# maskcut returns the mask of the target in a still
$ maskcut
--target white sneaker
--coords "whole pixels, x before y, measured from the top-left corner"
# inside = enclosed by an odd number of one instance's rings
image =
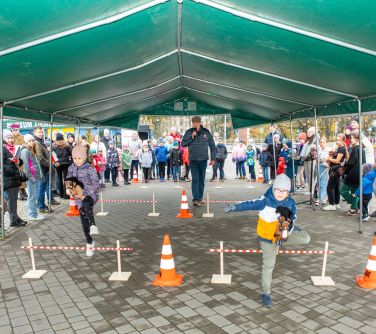
[[[328,211],[336,211],[336,206],[334,205],[329,205],[325,207],[324,206],[323,210]]]
[[[31,217],[27,219],[30,221],[40,221],[45,219],[44,215],[37,215],[37,217]]]
[[[339,204],[337,204],[335,205],[336,209],[340,209],[341,208]]]
[[[95,243],[96,242],[92,241],[92,244],[88,244],[86,245],[87,251],[86,249],[86,254],[88,257],[92,257],[94,255],[94,251],[93,247],[95,247]]]
[[[96,225],[91,225],[90,228],[90,235],[98,235],[99,233],[99,231]]]

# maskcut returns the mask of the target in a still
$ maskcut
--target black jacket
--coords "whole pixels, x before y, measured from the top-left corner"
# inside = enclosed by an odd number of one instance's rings
[[[66,168],[72,163],[71,154],[71,150],[69,146],[67,145],[63,147],[59,146],[57,146],[54,143],[53,147],[53,150],[56,154],[58,159],[59,160],[55,161],[59,163],[61,167],[66,167]]]
[[[223,144],[217,144],[216,149],[216,160],[219,161],[225,161],[225,158],[226,160],[228,154],[226,146]]]
[[[42,140],[35,136],[34,135],[37,152],[37,158],[40,164],[43,174],[48,174],[49,172],[49,153],[46,146]]]
[[[349,159],[345,165],[345,170],[346,176],[344,182],[347,185],[353,187],[358,187],[359,185],[359,166],[360,168],[359,159],[359,145],[357,145],[352,148],[349,158]],[[363,149],[362,152],[362,162],[365,163],[365,153]]]
[[[201,125],[201,127],[194,139],[192,139],[192,135],[193,131],[198,131],[194,128],[191,128],[186,131],[183,138],[181,143],[183,147],[188,147],[189,151],[189,161],[199,161],[208,160],[208,150],[210,147],[210,152],[211,160],[215,161],[215,144],[212,135],[209,130],[205,128]]]
[[[5,191],[12,188],[16,188],[20,186],[25,176],[25,174],[19,171],[19,169],[14,160],[12,155],[9,151],[4,145],[3,147],[3,153],[4,175],[4,189]],[[22,160],[19,161],[22,162]]]
[[[172,165],[174,166],[178,166],[182,165],[182,153],[180,149],[177,149],[174,148],[170,149],[170,160]]]

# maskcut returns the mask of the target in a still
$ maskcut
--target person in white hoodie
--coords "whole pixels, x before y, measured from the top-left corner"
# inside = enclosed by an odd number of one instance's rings
[[[133,178],[133,174],[135,168],[137,174],[138,175],[139,155],[139,151],[141,150],[142,146],[142,142],[136,130],[132,133],[132,137],[128,144],[130,153],[132,157],[130,169],[130,177],[131,181]]]

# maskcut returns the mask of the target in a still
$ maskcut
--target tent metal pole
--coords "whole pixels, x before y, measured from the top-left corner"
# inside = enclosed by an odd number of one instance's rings
[[[276,132],[272,133],[272,138],[273,152],[274,168],[274,179],[277,175],[277,166],[276,157],[275,142],[274,135],[278,132],[274,131]],[[274,126],[272,122],[271,121],[271,125],[273,125]]]
[[[359,129],[359,188],[360,192],[359,197],[359,218],[358,233],[362,233],[363,221],[362,219],[363,215],[362,210],[363,212],[363,192],[362,185],[363,187],[362,176],[362,171],[363,159],[362,155],[363,151],[362,144],[363,137],[362,130],[362,109],[361,100],[357,98],[358,107]]]
[[[362,47],[346,42],[329,37],[324,35],[309,31],[280,22],[275,21],[249,13],[246,13],[242,11],[222,5],[216,2],[209,0],[192,0],[197,3],[201,3],[208,6],[231,14],[245,19],[250,21],[259,23],[263,24],[298,34],[335,45],[356,51],[373,56],[376,56],[376,51]]]
[[[317,114],[317,110],[315,106],[314,109],[315,128],[315,132],[316,152],[316,176],[317,188],[317,192],[319,204],[319,206],[321,202],[320,199],[320,189],[321,191],[320,183],[319,164],[319,136],[318,127]],[[312,176],[312,185],[311,187],[314,192],[314,176]],[[312,163],[314,163],[314,160],[312,160]]]
[[[302,102],[289,99],[287,99],[272,95],[255,91],[236,87],[222,84],[215,82],[210,81],[201,79],[186,75],[184,75],[185,78],[200,82],[206,83],[212,85],[227,88],[245,93],[250,94],[266,97],[268,98],[277,100],[291,103],[305,106],[310,107],[312,107],[312,105]]]
[[[295,192],[296,185],[295,174],[295,159],[296,153],[292,158],[292,179],[293,191]],[[290,114],[290,133],[291,141],[292,153],[293,151],[293,146],[294,140],[292,122],[292,114]]]
[[[1,105],[0,108],[0,124],[1,122],[0,133],[1,142],[0,149],[0,159],[1,157],[0,164],[0,178],[1,188],[0,192],[1,204],[1,218],[0,216],[1,222],[2,240],[5,240],[5,229],[4,224],[5,226],[4,217],[4,201],[5,203],[4,194],[4,166],[3,161],[4,163],[3,152],[3,105]]]
[[[100,139],[100,121],[98,124],[98,131],[97,133],[98,139],[96,147],[96,153],[98,154]]]
[[[50,142],[49,149],[50,147],[49,158],[49,177],[48,194],[47,198],[49,202],[48,205],[48,209],[51,214],[52,191],[52,140],[53,122],[54,114],[51,115],[50,126]]]
[[[229,66],[260,74],[266,76],[275,78],[289,82],[320,90],[329,92],[335,94],[345,96],[352,98],[357,99],[356,95],[343,92],[328,88],[316,85],[301,81],[296,80],[286,77],[267,72],[256,69],[228,62],[201,54],[184,49],[181,49],[181,52],[190,55],[194,56],[211,61]]]
[[[95,28],[105,25],[110,24],[123,19],[127,17],[148,9],[157,5],[158,5],[166,2],[170,0],[155,0],[131,9],[105,18],[91,23],[54,34],[41,38],[19,45],[0,51],[0,57],[15,52],[32,47],[49,42],[71,35]]]
[[[78,120],[77,134],[76,139],[76,145],[79,145],[80,129],[80,120]]]
[[[50,90],[31,95],[17,98],[13,100],[4,102],[6,105],[13,103],[46,95],[76,87],[97,81],[118,75],[133,71],[142,68],[165,58],[167,58],[177,53],[177,50],[173,50],[163,55],[141,64],[136,66],[108,74],[90,79],[75,83],[65,86]]]
[[[180,81],[180,82],[183,92],[184,97],[186,95],[184,85],[184,76],[182,59],[181,50],[181,45],[182,25],[182,18],[183,0],[177,0],[178,5],[177,26],[177,41],[178,61]]]
[[[227,139],[227,116],[225,113],[224,118],[224,143],[226,146],[227,141],[226,137]]]

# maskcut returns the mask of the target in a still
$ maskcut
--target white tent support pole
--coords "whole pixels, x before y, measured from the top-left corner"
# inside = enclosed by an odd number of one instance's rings
[[[363,187],[362,176],[362,167],[363,161],[362,151],[363,153],[362,144],[363,137],[362,130],[362,109],[361,100],[357,98],[358,107],[358,111],[359,133],[359,188],[360,192],[359,197],[359,220],[358,233],[362,233],[363,221],[362,222],[363,212],[363,192],[362,185]]]
[[[96,153],[98,154],[100,139],[100,121],[98,124],[97,130],[98,128],[97,132],[98,140],[96,147]],[[104,153],[103,151],[102,153]]]
[[[293,191],[296,192],[296,187],[295,170],[295,159],[296,153],[292,158],[292,179]],[[294,140],[293,132],[292,119],[292,114],[289,115],[290,121],[290,129],[291,145],[291,149],[293,153],[293,146]]]
[[[120,246],[120,242],[121,241],[117,240],[117,255],[118,269],[118,273],[120,277],[121,275],[121,261]]]
[[[224,252],[223,241],[220,241],[220,276],[223,277],[224,275]]]
[[[309,31],[280,22],[275,21],[252,14],[243,12],[234,8],[231,8],[210,0],[193,0],[194,2],[203,4],[222,11],[233,15],[250,21],[259,23],[270,26],[287,31],[298,34],[318,40],[324,41],[324,42],[342,47],[373,56],[376,56],[376,51],[346,42],[317,33]]]
[[[124,97],[149,91],[162,86],[180,78],[180,76],[176,76],[176,77],[170,79],[163,82],[152,87],[142,89],[114,96],[98,100],[88,103],[71,107],[64,109],[58,110],[57,113],[69,111],[74,110],[80,108],[91,106],[96,104],[105,102],[113,100]]]
[[[227,116],[225,113],[224,118],[224,143],[226,146],[227,140]]]
[[[177,42],[178,62],[179,70],[180,82],[183,92],[183,96],[185,96],[184,79],[183,64],[182,60],[181,47],[182,27],[182,16],[183,4],[183,0],[177,0],[178,5],[177,26]]]
[[[76,87],[111,77],[129,72],[134,71],[149,65],[177,53],[176,49],[165,54],[146,62],[136,66],[118,71],[90,79],[71,84],[54,89],[27,96],[16,98],[13,100],[4,102],[4,106],[5,105],[25,100],[50,94],[68,89]]]
[[[185,78],[200,82],[206,83],[208,84],[230,89],[245,93],[250,94],[266,97],[268,98],[286,102],[305,106],[311,107],[311,105],[306,103],[289,99],[287,99],[272,95],[259,92],[251,90],[244,89],[232,86],[222,84],[215,82],[210,81],[197,78],[185,75],[184,76]]]
[[[76,141],[77,146],[79,144],[80,130],[80,123],[81,125],[80,121],[78,121],[77,134],[76,139],[75,137]]]
[[[155,0],[134,8],[105,18],[82,26],[70,29],[38,39],[19,45],[6,49],[0,51],[0,57],[15,52],[46,43],[68,36],[92,29],[119,21],[127,17],[148,9],[157,5],[158,5],[166,2],[170,0]]]
[[[194,56],[211,61],[229,66],[256,73],[266,76],[275,78],[289,82],[304,86],[309,87],[323,91],[326,91],[334,94],[339,95],[345,96],[357,99],[357,96],[352,94],[347,93],[324,87],[293,79],[271,73],[240,65],[228,62],[201,54],[187,50],[181,48],[181,52],[190,55]]]
[[[1,142],[0,149],[0,185],[1,189],[0,190],[1,210],[1,214],[0,219],[2,235],[2,240],[5,240],[4,213],[4,201],[5,203],[4,194],[4,174],[3,153],[3,105],[1,105],[0,108],[0,124],[1,122],[0,133]]]
[[[274,179],[277,175],[277,167],[276,154],[275,145],[275,141],[274,137],[277,132],[273,132],[275,133],[272,133],[272,138],[273,152],[274,168]],[[273,125],[273,122],[271,122],[271,125]]]
[[[317,195],[319,203],[321,203],[320,198],[320,193],[321,189],[320,182],[320,176],[321,176],[319,172],[319,148],[320,150],[319,143],[319,134],[318,127],[317,114],[317,110],[315,106],[314,109],[314,114],[315,128],[315,132],[316,152],[316,169]],[[313,185],[314,181],[314,177],[312,175],[312,185],[311,187],[313,191],[314,189]],[[314,163],[314,160],[312,160],[312,163]]]
[[[51,115],[50,126],[50,134],[49,138],[50,142],[49,149],[50,149],[49,156],[49,176],[48,193],[47,197],[48,201],[48,208],[49,212],[51,212],[52,192],[52,140],[53,122],[54,114]]]

